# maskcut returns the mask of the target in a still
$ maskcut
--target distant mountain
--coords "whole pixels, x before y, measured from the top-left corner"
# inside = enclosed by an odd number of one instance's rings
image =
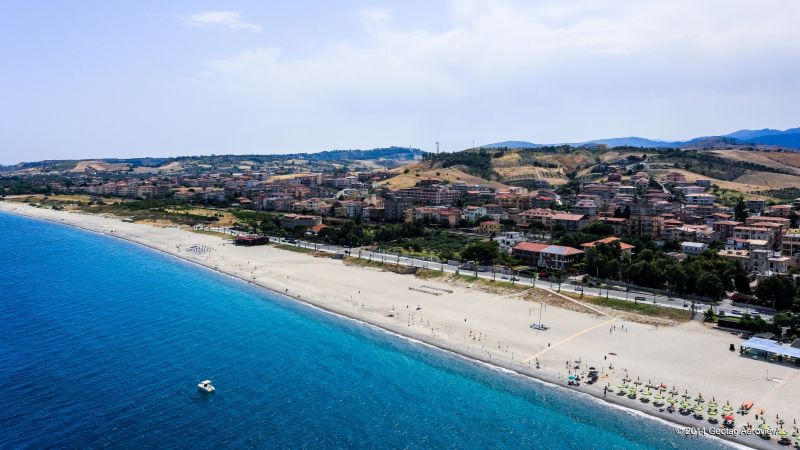
[[[491,144],[483,145],[479,148],[538,148],[543,146],[542,144],[538,144],[525,141],[504,141],[495,143]]]
[[[614,138],[594,140],[582,143],[572,144],[573,145],[580,145],[597,144],[606,145],[610,147],[630,146],[631,147],[663,148],[675,147],[678,142],[673,142],[654,140],[638,137],[623,137],[619,138]]]
[[[536,144],[525,141],[506,141],[480,146],[484,148],[538,148],[550,145],[561,145],[582,146],[605,145],[609,147],[672,148],[735,145],[739,144],[752,145],[768,145],[800,150],[800,128],[793,128],[782,130],[766,128],[759,130],[740,130],[726,135],[697,137],[682,141],[665,141],[633,136],[629,137],[607,138],[575,143],[561,144]]]
[[[756,144],[771,145],[795,149],[800,149],[800,132],[790,134],[779,134],[767,135],[751,139],[740,140],[741,143]]]
[[[760,130],[741,130],[725,135],[726,137],[730,137],[739,140],[745,140],[757,138],[770,135],[780,134],[784,133],[781,130],[765,128]]]

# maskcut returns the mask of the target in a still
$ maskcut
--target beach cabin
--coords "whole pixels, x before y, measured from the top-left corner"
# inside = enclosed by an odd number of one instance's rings
[[[269,242],[269,238],[267,236],[257,235],[239,235],[234,240],[234,244],[238,246],[250,246],[265,245]]]

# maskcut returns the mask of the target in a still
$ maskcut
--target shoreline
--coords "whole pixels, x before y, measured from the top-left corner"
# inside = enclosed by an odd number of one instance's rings
[[[372,320],[364,314],[355,314],[343,308],[333,307],[311,296],[304,297],[298,293],[289,293],[288,287],[282,293],[278,285],[244,277],[233,270],[226,270],[212,264],[181,255],[178,251],[172,252],[147,242],[136,235],[106,231],[64,219],[74,215],[79,216],[88,215],[53,210],[55,216],[46,218],[46,214],[30,214],[39,210],[25,205],[0,202],[0,211],[32,219],[36,219],[69,226],[85,231],[117,238],[175,258],[198,267],[209,270],[259,288],[268,290],[272,294],[331,315],[340,320],[348,320],[377,332],[381,332],[417,345],[422,345],[487,369],[505,373],[548,386],[587,396],[586,400],[620,409],[633,416],[656,421],[674,428],[676,433],[688,427],[710,429],[708,422],[693,419],[691,415],[685,416],[675,413],[660,412],[651,404],[629,399],[625,396],[618,396],[615,391],[605,398],[601,389],[598,393],[594,388],[601,388],[602,382],[590,387],[584,384],[580,386],[568,386],[563,378],[557,377],[544,370],[539,371],[523,364],[514,364],[513,357],[510,363],[501,358],[486,357],[468,348],[463,348],[443,338],[431,337],[402,326],[392,326]],[[700,435],[715,438],[728,445],[741,448],[771,448],[778,443],[774,440],[766,441],[755,436],[743,435],[733,436],[706,434]],[[118,220],[99,216],[89,215],[111,221]],[[691,435],[685,439],[696,439],[701,436]],[[305,258],[312,259],[311,255],[300,255]],[[138,223],[137,227],[150,227]]]

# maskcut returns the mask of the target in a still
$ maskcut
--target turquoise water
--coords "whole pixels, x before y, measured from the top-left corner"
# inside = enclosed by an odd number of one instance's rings
[[[0,448],[387,448],[719,448],[721,443],[682,437],[666,426],[518,376],[501,373],[283,299],[278,296],[134,244],[60,225],[0,213],[0,381]],[[195,384],[209,377],[218,389],[214,395],[200,395]]]

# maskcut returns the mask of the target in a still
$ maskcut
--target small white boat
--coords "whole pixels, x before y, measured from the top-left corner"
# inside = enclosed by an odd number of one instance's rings
[[[215,391],[215,389],[210,380],[205,380],[198,384],[198,389],[205,392],[210,393],[216,392]]]

